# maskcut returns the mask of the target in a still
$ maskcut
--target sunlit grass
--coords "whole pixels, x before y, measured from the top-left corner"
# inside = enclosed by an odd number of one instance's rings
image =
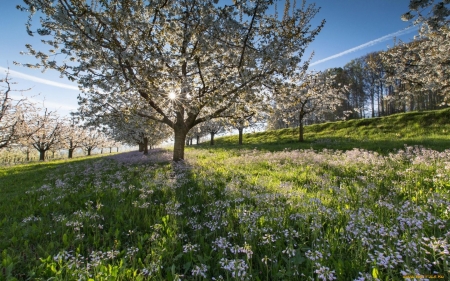
[[[413,145],[421,145],[441,151],[449,148],[450,134],[450,109],[442,109],[444,110],[403,113],[380,118],[362,119],[318,124],[305,127],[305,143],[298,143],[298,128],[290,128],[278,130],[244,134],[244,148],[256,147],[271,150],[282,150],[286,147],[304,149],[311,148],[318,149],[327,148],[348,150],[356,147],[376,151],[384,152],[389,150],[403,148],[404,144]],[[217,146],[225,146],[229,148],[237,148],[238,139],[237,135],[217,138],[215,142]],[[209,146],[207,142],[200,146]]]
[[[444,280],[449,277],[450,199],[450,151],[432,147],[394,146],[389,142],[379,151],[352,149],[348,140],[337,143],[319,138],[298,150],[290,143],[249,145],[245,146],[229,145],[190,147],[186,152],[186,163],[170,163],[171,154],[161,150],[151,150],[148,157],[138,153],[121,154],[115,158],[77,159],[73,161],[41,163],[0,169],[0,213],[0,280],[270,280],[405,280],[405,276],[429,275]],[[379,140],[366,140],[367,144],[377,147]]]
[[[19,188],[16,199],[2,207],[0,247],[2,251],[3,277],[7,280],[32,278],[40,281],[53,277],[57,280],[89,279],[100,280],[210,280],[214,278],[228,280],[353,280],[358,278],[390,280],[402,280],[402,275],[417,271],[422,274],[448,274],[447,237],[449,230],[449,168],[450,154],[410,147],[405,150],[386,156],[362,150],[343,152],[313,150],[272,152],[253,150],[191,150],[187,152],[188,164],[122,164],[107,160],[72,163],[47,172],[43,184]]]

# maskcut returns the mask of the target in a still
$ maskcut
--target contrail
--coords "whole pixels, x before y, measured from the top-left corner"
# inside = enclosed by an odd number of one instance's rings
[[[376,39],[355,47],[342,52],[323,59],[314,62],[309,65],[312,66],[343,56],[350,53],[358,51],[377,44],[388,40],[396,36],[398,36],[410,33],[418,29],[418,26],[411,26],[413,27],[408,27],[399,31],[392,33]]]
[[[78,87],[65,84],[52,81],[25,74],[9,69],[2,67],[0,67],[0,72],[5,72],[9,71],[9,72],[13,77],[20,78],[27,80],[32,81],[39,83],[57,87],[62,88],[78,91],[80,91]]]

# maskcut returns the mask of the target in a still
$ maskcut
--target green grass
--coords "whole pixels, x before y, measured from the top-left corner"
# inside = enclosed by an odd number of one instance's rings
[[[384,152],[402,148],[404,144],[413,145],[420,145],[442,151],[449,148],[450,134],[450,109],[445,109],[434,111],[412,112],[392,115],[387,117],[334,122],[305,126],[304,143],[298,143],[298,128],[290,128],[278,130],[244,134],[244,148],[256,147],[272,151],[282,150],[287,147],[294,149],[305,149],[309,148],[318,149],[328,148],[346,150],[357,147],[375,151]],[[217,146],[226,147],[227,149],[238,148],[238,135],[217,138],[215,142]],[[209,146],[209,143],[205,143],[200,146]]]
[[[444,144],[430,142],[430,149],[386,142],[380,149],[380,140],[361,142],[340,139],[338,132],[357,125],[361,131],[373,126],[366,120],[321,124],[328,133],[317,130],[314,141],[298,145],[289,129],[277,132],[286,142],[273,142],[276,132],[257,133],[244,140],[259,139],[263,143],[240,146],[226,143],[227,138],[222,138],[222,144],[212,147],[204,145],[187,148],[186,163],[174,164],[164,160],[171,157],[161,150],[151,151],[149,159],[136,154],[123,163],[104,158],[42,163],[0,168],[0,280],[214,280],[337,280],[405,280],[404,276],[432,275],[438,279],[448,278],[450,271],[449,239],[450,229],[450,151],[443,151]],[[417,119],[430,120],[420,114],[394,117],[417,125]],[[366,145],[379,148],[374,150],[354,149],[351,145]],[[415,135],[401,139],[409,144]],[[417,141],[426,144],[427,138],[423,137]],[[380,124],[395,123],[385,121],[379,119]],[[439,115],[446,111],[433,112]]]

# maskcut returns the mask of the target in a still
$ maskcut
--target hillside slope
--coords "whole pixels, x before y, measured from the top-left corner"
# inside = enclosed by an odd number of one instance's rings
[[[385,117],[334,122],[305,126],[305,143],[298,143],[298,128],[291,128],[244,134],[244,147],[259,147],[271,150],[280,150],[286,147],[295,148],[331,148],[347,150],[356,147],[379,151],[384,151],[402,147],[406,144],[411,145],[420,145],[438,150],[450,149],[450,109],[441,109],[443,110],[402,113]],[[237,146],[238,135],[216,138],[216,145],[228,147]],[[199,147],[209,146],[208,141]]]

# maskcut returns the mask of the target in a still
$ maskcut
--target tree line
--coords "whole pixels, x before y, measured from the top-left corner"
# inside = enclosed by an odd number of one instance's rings
[[[61,117],[55,112],[51,112],[44,108],[40,108],[36,103],[31,102],[25,98],[16,99],[10,94],[16,90],[11,86],[16,84],[12,82],[7,72],[6,76],[0,80],[1,85],[0,94],[0,151],[7,149],[14,149],[22,151],[25,154],[24,161],[30,161],[32,152],[36,150],[39,154],[39,160],[43,162],[46,158],[46,153],[50,151],[54,154],[57,150],[67,150],[68,158],[73,158],[73,152],[77,149],[83,149],[89,156],[95,148],[103,149],[108,147],[111,153],[113,148],[117,148],[122,145],[108,136],[108,135],[97,128],[80,123],[81,119],[74,114],[70,117]]]

